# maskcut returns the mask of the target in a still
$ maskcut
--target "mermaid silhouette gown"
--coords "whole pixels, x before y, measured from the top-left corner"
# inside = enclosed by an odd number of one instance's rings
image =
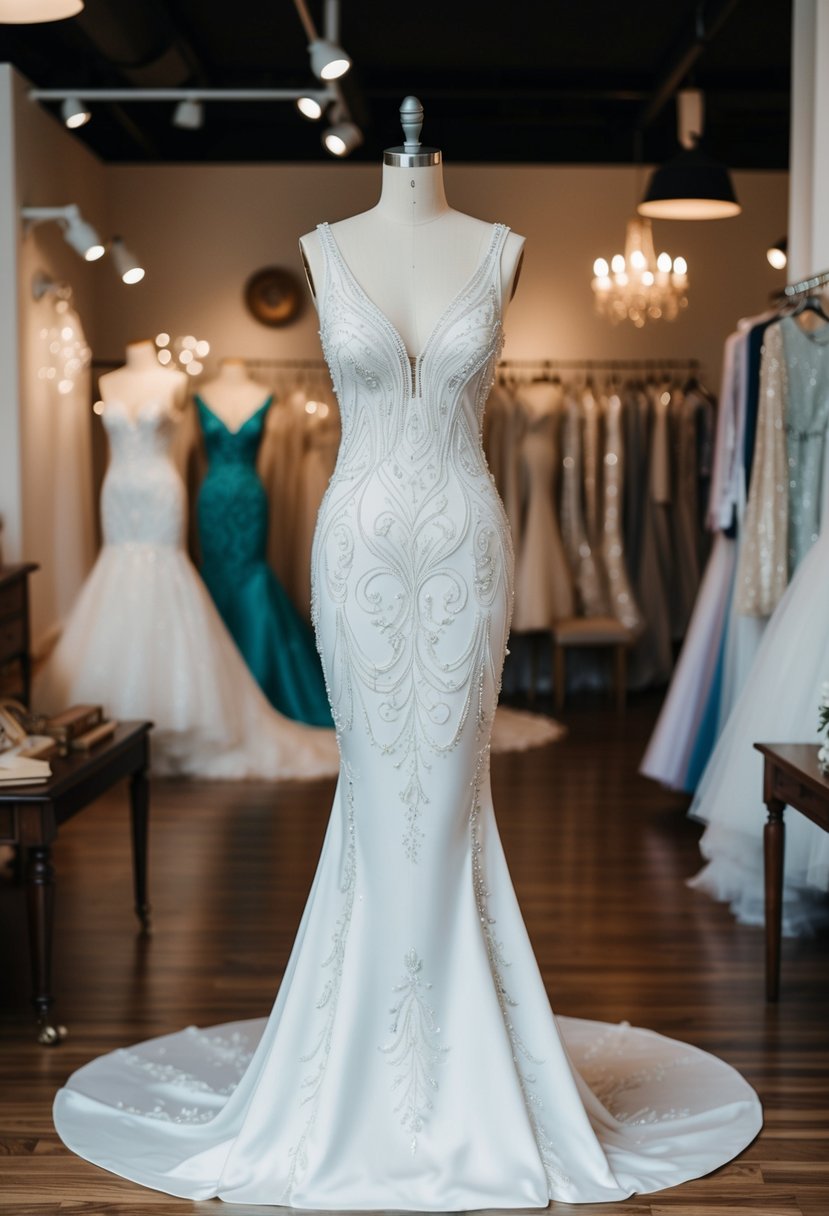
[[[70,613],[60,639],[33,688],[34,707],[52,713],[76,703],[101,703],[107,713],[120,719],[148,719],[154,723],[151,753],[156,774],[222,778],[311,778],[335,773],[339,765],[333,732],[290,721],[273,709],[254,681],[183,546],[186,506],[184,485],[169,455],[176,422],[166,402],[148,399],[133,411],[118,401],[108,402],[102,415],[112,454],[100,497],[104,546]]]
[[[314,617],[342,755],[340,777],[320,862],[271,1017],[205,1030],[189,1029],[101,1057],[75,1073],[55,1098],[55,1123],[64,1142],[77,1153],[121,1175],[177,1196],[323,1210],[390,1209],[444,1211],[613,1200],[701,1175],[733,1157],[761,1126],[758,1098],[734,1070],[712,1056],[644,1030],[553,1017],[516,901],[494,819],[488,771],[489,742],[510,618],[513,558],[505,515],[481,451],[481,415],[501,346],[500,256],[508,230],[497,224],[479,267],[442,315],[413,367],[398,331],[359,286],[326,224],[320,230],[326,270],[318,292],[323,346],[339,398],[344,428],[337,466],[318,517],[313,557]]]
[[[268,517],[267,496],[256,471],[255,463],[272,397],[268,398],[237,430],[230,430],[200,397],[195,397],[210,466],[198,496],[197,509],[202,575],[222,617],[256,681],[274,707],[288,717],[318,726],[333,725],[322,672],[311,630],[300,617],[266,560]]]

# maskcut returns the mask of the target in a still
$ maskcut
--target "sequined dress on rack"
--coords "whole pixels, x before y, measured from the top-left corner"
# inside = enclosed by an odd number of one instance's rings
[[[728,1160],[751,1140],[761,1124],[757,1096],[735,1071],[708,1054],[644,1030],[553,1017],[513,891],[493,813],[488,767],[489,742],[510,620],[513,560],[508,526],[480,447],[481,416],[501,344],[501,254],[508,230],[497,224],[479,266],[440,317],[412,368],[403,339],[350,271],[328,226],[319,229],[326,269],[318,291],[323,344],[342,412],[343,434],[337,465],[319,514],[313,555],[314,617],[341,750],[340,777],[322,855],[288,966],[270,1018],[202,1031],[191,1029],[98,1059],[73,1076],[55,1100],[56,1127],[69,1148],[115,1172],[174,1195],[321,1210],[461,1210],[614,1200],[700,1175]]]
[[[752,746],[756,740],[817,741],[817,709],[829,659],[829,323],[808,334],[793,317],[785,317],[765,332],[760,414],[744,540],[737,573],[738,608],[761,615],[771,613],[740,691],[701,779],[689,814],[708,824],[699,844],[706,863],[691,885],[728,904],[741,923],[764,923],[762,759]],[[801,815],[787,817],[783,926],[788,935],[806,933],[827,921],[826,894],[829,889],[829,850],[826,833]]]

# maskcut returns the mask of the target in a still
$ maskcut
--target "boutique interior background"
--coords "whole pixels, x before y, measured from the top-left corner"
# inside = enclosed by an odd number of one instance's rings
[[[48,571],[54,569],[47,523],[54,511],[42,499],[50,493],[48,420],[21,406],[32,398],[33,363],[25,355],[39,326],[39,308],[29,288],[37,270],[70,283],[95,358],[118,361],[127,341],[163,331],[209,339],[213,356],[319,358],[316,314],[308,301],[297,322],[281,331],[261,327],[246,311],[242,291],[248,275],[265,265],[285,266],[302,275],[296,237],[317,222],[337,219],[373,205],[379,189],[378,164],[180,164],[107,164],[28,96],[29,84],[14,68],[1,67],[0,88],[6,131],[1,149],[5,261],[13,273],[3,275],[2,424],[6,435],[0,491],[7,561],[24,552]],[[680,357],[701,359],[708,384],[717,385],[722,342],[735,317],[754,311],[786,277],[766,263],[765,248],[786,228],[787,174],[781,170],[736,172],[733,180],[744,211],[738,218],[701,225],[656,221],[656,242],[687,258],[691,271],[690,306],[677,322],[636,331],[628,324],[613,328],[595,314],[589,282],[593,258],[618,250],[645,179],[645,171],[629,165],[461,164],[469,149],[462,132],[451,123],[448,137],[429,111],[424,138],[444,148],[449,199],[455,208],[509,224],[528,238],[521,284],[509,316],[505,356],[512,358]],[[26,237],[17,215],[23,205],[59,205],[74,201],[102,233],[123,232],[148,271],[141,284],[127,288],[105,263],[86,264],[68,247],[54,225],[42,225]],[[36,579],[33,612],[35,641],[46,638],[64,608],[48,573]],[[388,97],[384,103],[395,117],[399,102]],[[236,108],[241,130],[245,110]]]
[[[787,279],[824,266],[825,241],[789,272],[768,266],[765,248],[797,224],[793,199],[817,204],[829,194],[829,140],[824,140],[824,177],[788,173],[792,4],[743,1],[540,4],[509,8],[423,0],[390,29],[388,0],[345,0],[341,33],[355,66],[343,89],[366,138],[347,163],[333,161],[291,105],[208,103],[200,130],[174,128],[169,103],[95,104],[92,122],[72,133],[29,89],[51,87],[302,85],[310,81],[305,40],[290,1],[88,0],[82,17],[47,27],[0,28],[0,504],[4,560],[34,559],[34,645],[45,643],[79,588],[90,555],[65,548],[79,514],[97,512],[89,468],[64,449],[55,404],[39,391],[37,357],[46,304],[31,294],[36,274],[69,284],[94,358],[122,363],[126,343],[165,332],[209,339],[206,379],[222,356],[319,359],[318,319],[308,300],[296,322],[281,330],[258,325],[244,308],[244,281],[263,265],[285,266],[301,278],[298,235],[373,205],[379,191],[381,150],[400,139],[397,112],[403,94],[415,92],[426,102],[425,142],[443,149],[450,205],[508,225],[528,237],[525,265],[507,324],[507,358],[699,358],[707,385],[718,388],[723,339],[741,315],[758,313]],[[683,818],[685,801],[636,776],[656,703],[646,694],[633,698],[625,717],[568,704],[566,743],[495,763],[496,801],[518,891],[555,1008],[565,1013],[652,1026],[717,1052],[745,1073],[762,1095],[766,1128],[749,1157],[663,1198],[620,1204],[619,1214],[762,1212],[772,1216],[826,1216],[826,1048],[822,941],[787,944],[784,1003],[776,1011],[762,1005],[762,937],[684,885],[698,864],[696,827]],[[0,1205],[45,1216],[72,1208],[169,1213],[180,1208],[59,1154],[47,1112],[57,1083],[100,1050],[185,1025],[265,1012],[289,950],[330,807],[329,786],[238,785],[230,791],[195,783],[155,783],[151,882],[157,932],[151,945],[131,938],[130,878],[120,794],[105,798],[61,836],[56,972],[71,1037],[46,1061],[26,1025],[25,934],[14,921],[0,952],[10,985],[12,1033],[0,1070],[5,1133]],[[618,251],[650,167],[676,151],[674,93],[691,71],[706,97],[710,150],[730,167],[743,214],[714,224],[654,221],[656,244],[690,263],[689,307],[674,324],[612,327],[595,313],[590,281],[593,260]],[[75,203],[105,239],[120,232],[147,270],[143,282],[127,288],[109,262],[86,263],[49,223],[26,232],[20,208]],[[87,416],[103,461],[105,438],[90,409]],[[829,0],[794,0],[803,12]]]

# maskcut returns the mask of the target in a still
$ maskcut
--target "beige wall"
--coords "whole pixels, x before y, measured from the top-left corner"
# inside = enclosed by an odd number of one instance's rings
[[[15,461],[20,484],[4,480],[0,498],[7,523],[5,557],[9,562],[24,557],[41,565],[33,584],[32,623],[34,639],[43,638],[62,616],[86,573],[83,545],[73,533],[87,530],[83,481],[89,481],[89,463],[77,458],[84,446],[76,425],[70,426],[72,446],[60,442],[67,433],[67,418],[54,416],[55,400],[47,400],[37,378],[44,307],[32,297],[32,281],[36,271],[72,284],[75,304],[84,322],[87,339],[95,347],[94,319],[103,282],[113,272],[108,264],[87,264],[65,241],[56,223],[42,224],[25,235],[19,211],[24,206],[50,207],[76,203],[105,239],[108,235],[105,167],[39,105],[28,99],[28,81],[3,67],[3,108],[12,118],[5,196],[10,213],[15,276],[0,289],[7,294],[6,308],[15,315],[14,347],[2,369],[1,443],[6,457]],[[77,420],[88,428],[88,416]]]
[[[673,324],[654,324],[639,332],[628,324],[614,328],[594,314],[590,281],[593,260],[622,248],[626,221],[637,197],[637,174],[631,169],[517,166],[450,166],[445,171],[451,205],[489,220],[501,220],[529,238],[521,283],[507,322],[507,358],[700,357],[716,384],[723,340],[739,316],[761,310],[785,276],[771,270],[764,257],[768,244],[786,231],[787,175],[780,173],[740,173],[734,178],[745,212],[736,220],[702,223],[656,222],[656,244],[689,259],[691,287],[689,310]],[[296,238],[323,219],[334,220],[373,205],[379,185],[378,167],[334,164],[315,166],[110,166],[106,173],[111,219],[145,261],[148,278],[134,289],[108,282],[105,306],[96,323],[101,357],[119,357],[126,341],[165,330],[209,339],[217,355],[318,357],[317,317],[309,306],[299,321],[285,330],[269,330],[248,317],[241,294],[246,277],[264,265],[283,265],[302,275]]]
[[[266,265],[283,265],[302,275],[296,238],[322,220],[335,220],[373,205],[379,187],[380,167],[348,164],[268,166],[105,166],[27,96],[27,82],[0,64],[0,510],[6,521],[6,560],[28,557],[44,566],[35,587],[35,633],[42,634],[56,619],[55,569],[61,542],[55,531],[55,433],[33,390],[38,313],[29,293],[37,269],[70,282],[95,357],[120,360],[126,342],[166,331],[209,339],[215,357],[231,353],[251,357],[320,357],[316,315],[308,303],[299,321],[284,330],[265,329],[248,315],[241,296],[247,276]],[[643,184],[631,169],[521,166],[451,166],[445,169],[450,203],[484,219],[503,221],[529,238],[520,288],[507,320],[507,358],[699,357],[716,387],[723,339],[739,316],[761,310],[784,276],[769,269],[763,253],[769,242],[786,231],[787,175],[745,172],[734,177],[745,212],[738,219],[705,224],[657,223],[656,244],[689,259],[691,306],[675,324],[613,328],[594,314],[589,283],[593,258],[620,250],[627,220]],[[18,211],[22,205],[59,205],[76,202],[105,238],[119,232],[142,259],[148,273],[143,283],[127,288],[115,275],[109,259],[89,266],[68,247],[55,225],[45,225],[24,239]]]

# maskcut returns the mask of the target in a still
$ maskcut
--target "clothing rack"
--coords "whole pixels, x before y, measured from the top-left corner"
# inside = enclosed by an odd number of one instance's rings
[[[499,362],[497,371],[519,370],[615,371],[699,371],[701,363],[697,358],[583,359],[571,360],[544,358],[529,359],[506,359]],[[280,371],[301,370],[327,372],[328,368],[323,358],[292,358],[259,357],[242,359],[248,369]],[[95,359],[92,364],[93,368],[103,370],[121,366],[122,360],[112,359]],[[829,271],[825,279],[829,282]]]
[[[696,371],[700,369],[700,360],[693,358],[686,358],[596,359],[567,360],[540,358],[538,359],[504,359],[498,365],[498,370],[523,369],[600,370],[644,370],[648,371],[667,370],[679,370]]]
[[[251,369],[290,370],[304,370],[327,371],[327,365],[322,358],[272,358],[247,358],[243,360],[246,366]]]
[[[825,270],[807,278],[785,286],[781,292],[777,293],[776,298],[788,300],[800,295],[808,294],[816,289],[829,284],[829,270]]]
[[[586,359],[570,360],[543,358],[529,359],[506,359],[499,362],[497,370],[524,369],[599,370],[643,370],[648,371],[671,370],[698,371],[701,366],[700,360],[695,358]],[[323,359],[269,358],[252,358],[243,360],[248,368],[278,370],[326,370],[327,366]]]

